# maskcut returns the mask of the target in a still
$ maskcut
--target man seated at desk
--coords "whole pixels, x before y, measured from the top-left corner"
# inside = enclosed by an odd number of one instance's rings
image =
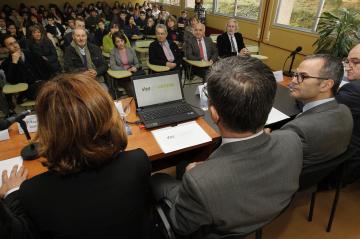
[[[337,103],[334,97],[343,76],[343,64],[338,60],[328,55],[313,55],[305,58],[303,62],[299,65],[290,85],[291,96],[304,103],[303,112],[298,115],[295,119],[284,125],[281,129],[295,131],[302,140],[304,157],[303,164],[306,167],[333,159],[346,151],[350,141],[353,125],[351,113],[347,106]]]
[[[181,63],[181,54],[179,49],[175,43],[171,40],[167,40],[167,35],[168,35],[166,26],[163,24],[158,24],[156,27],[156,34],[157,40],[151,43],[149,47],[149,60],[150,64],[165,66],[169,67],[171,70],[180,67]]]
[[[274,101],[277,86],[272,70],[259,60],[247,57],[230,57],[219,61],[213,65],[207,77],[208,84],[209,108],[212,120],[217,124],[222,138],[222,145],[210,155],[209,159],[203,162],[189,164],[181,182],[176,180],[165,174],[155,174],[152,178],[152,183],[154,195],[157,200],[166,198],[172,205],[168,214],[171,224],[177,233],[187,235],[192,234],[193,238],[218,238],[222,235],[237,233],[243,235],[251,232],[271,221],[290,203],[292,196],[297,191],[302,162],[302,146],[299,137],[293,131],[281,131],[275,132],[270,135],[262,131]]]
[[[196,23],[194,30],[194,37],[188,40],[185,45],[185,57],[189,60],[204,61],[208,61],[212,65],[218,58],[218,53],[216,45],[213,42],[210,37],[205,37],[205,25],[201,23]],[[193,73],[203,78],[204,78],[207,70],[207,68],[203,68],[193,67]]]

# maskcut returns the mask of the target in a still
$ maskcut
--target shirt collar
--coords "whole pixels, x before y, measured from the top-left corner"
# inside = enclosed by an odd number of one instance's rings
[[[259,131],[259,132],[248,137],[242,138],[222,138],[222,144],[220,145],[223,145],[229,143],[241,141],[243,141],[255,138],[256,137],[261,135],[262,133],[263,135],[263,130]]]
[[[314,101],[308,103],[303,106],[303,112],[304,112],[322,104],[329,102],[333,100],[335,100],[335,98],[333,97],[331,98],[330,98]]]

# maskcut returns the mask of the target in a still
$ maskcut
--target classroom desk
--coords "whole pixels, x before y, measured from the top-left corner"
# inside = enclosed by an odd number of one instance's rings
[[[182,155],[191,155],[191,159],[200,160],[205,160],[214,149],[216,143],[221,136],[201,117],[196,120],[199,125],[203,128],[212,139],[212,141],[207,143],[187,148],[173,152],[167,154],[163,153],[158,144],[157,144],[150,131],[145,129],[141,129],[138,125],[130,124],[130,126],[133,134],[128,136],[128,145],[126,150],[141,148],[147,153],[152,164],[154,171],[166,168],[167,167],[175,165],[180,159]],[[17,125],[15,124],[9,129],[10,139],[5,141],[0,141],[0,160],[2,160],[14,157],[19,156],[21,149],[28,144],[24,135],[19,135],[18,132]],[[25,167],[29,169],[30,178],[31,177],[47,170],[41,164],[45,159],[43,158],[31,161],[24,161]],[[132,122],[139,120],[136,114],[135,106],[135,102],[130,98],[122,100],[124,108],[131,100],[131,108],[130,113],[127,117],[127,121]],[[32,133],[31,135],[33,139],[36,135]]]

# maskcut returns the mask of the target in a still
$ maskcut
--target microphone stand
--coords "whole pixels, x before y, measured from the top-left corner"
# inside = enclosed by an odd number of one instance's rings
[[[38,152],[38,144],[36,143],[31,142],[31,137],[27,128],[26,122],[23,120],[19,120],[18,122],[23,130],[26,137],[29,142],[29,145],[25,146],[21,151],[21,155],[24,160],[33,160],[39,157]]]
[[[292,77],[293,74],[292,69],[295,57],[296,57],[296,53],[295,53],[291,55],[293,56],[292,57],[290,66],[288,71],[284,71],[283,74],[284,75],[290,77]]]

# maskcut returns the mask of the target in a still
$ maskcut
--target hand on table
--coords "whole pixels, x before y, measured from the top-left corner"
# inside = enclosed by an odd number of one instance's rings
[[[14,188],[16,188],[20,186],[26,179],[28,175],[28,170],[21,166],[19,170],[17,165],[15,165],[12,169],[9,177],[7,172],[5,169],[2,173],[2,185],[0,188],[0,198],[3,198],[8,191]]]

